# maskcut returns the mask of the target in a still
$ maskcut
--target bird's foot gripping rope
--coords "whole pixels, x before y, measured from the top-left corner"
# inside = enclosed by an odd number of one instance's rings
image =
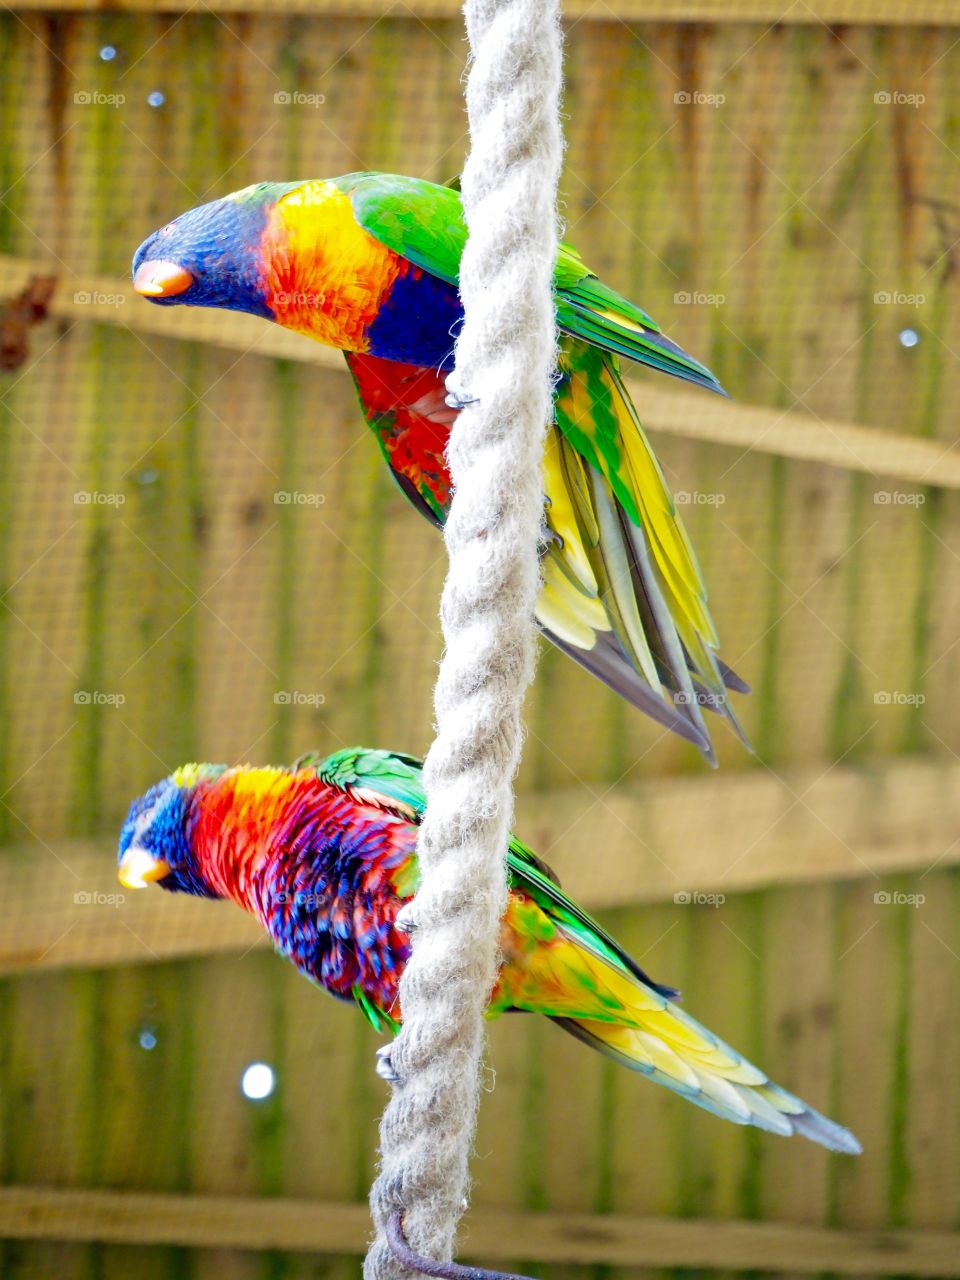
[[[479,403],[479,397],[472,396],[469,392],[458,389],[451,384],[451,378],[447,378],[446,385],[445,405],[450,408],[458,411]]]
[[[392,1043],[379,1047],[376,1051],[376,1073],[382,1079],[391,1084],[396,1084],[401,1079],[394,1069],[391,1058]]]
[[[530,1280],[529,1277],[450,1262],[440,1262],[420,1256],[411,1249],[405,1238],[401,1213],[395,1213],[388,1222],[386,1235],[389,1246],[398,1262],[408,1270],[443,1280]]]
[[[396,915],[394,922],[394,928],[398,931],[409,936],[415,932],[417,925],[413,910],[414,904],[412,900],[405,904]]]

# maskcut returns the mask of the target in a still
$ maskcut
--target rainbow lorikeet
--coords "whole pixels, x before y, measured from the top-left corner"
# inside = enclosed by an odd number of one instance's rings
[[[463,314],[456,286],[466,230],[458,191],[404,176],[360,172],[328,180],[259,184],[184,213],[145,240],[133,259],[135,289],[155,303],[217,307],[253,313],[344,351],[367,421],[400,488],[416,509],[439,528],[449,509],[451,484],[444,453],[452,423],[465,401],[447,393],[445,382]],[[662,472],[621,378],[620,356],[717,392],[722,390],[710,371],[665,337],[651,316],[601,282],[572,247],[563,245],[554,271],[557,320],[561,336],[554,424],[546,444],[543,585],[536,612],[541,629],[560,648],[653,718],[696,744],[712,760],[702,705],[722,713],[740,733],[726,690],[749,691],[720,658],[701,572]]]
[[[258,918],[280,952],[333,995],[357,1003],[377,1030],[396,1030],[399,1024],[398,981],[409,952],[410,938],[396,917],[417,888],[416,838],[425,803],[419,761],[387,751],[353,748],[325,757],[306,755],[289,768],[257,768],[193,763],[180,768],[133,803],[119,841],[119,878],[133,889],[154,881],[169,890],[231,900]],[[551,871],[517,837],[511,837],[507,853],[510,889],[501,935],[502,965],[488,1008],[491,1016],[510,1010],[541,1012],[582,1041],[723,1118],[785,1135],[797,1133],[838,1152],[859,1153],[856,1137],[774,1083],[679,1007],[675,990],[652,981],[622,947],[563,893]]]

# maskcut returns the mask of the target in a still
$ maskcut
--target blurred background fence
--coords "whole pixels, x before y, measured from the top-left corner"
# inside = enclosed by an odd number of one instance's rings
[[[567,234],[610,284],[642,303],[731,390],[730,404],[638,374],[632,384],[701,557],[726,656],[755,689],[739,706],[757,757],[718,732],[719,773],[548,650],[531,694],[517,826],[658,978],[683,987],[688,1009],[864,1140],[860,1161],[722,1125],[529,1019],[494,1025],[467,1248],[488,1259],[563,1276],[665,1277],[670,1269],[917,1275],[960,1274],[960,465],[957,418],[960,383],[960,9],[954,2],[764,3],[582,0],[567,5]],[[179,211],[250,183],[378,168],[447,181],[464,157],[462,24],[453,1],[126,4],[123,10],[69,1],[0,11],[0,297],[40,274],[57,278],[50,316],[28,332],[29,357],[0,378],[0,1132],[0,1271],[13,1278],[356,1276],[384,1088],[372,1071],[376,1035],[267,951],[250,923],[228,905],[116,894],[114,840],[130,798],[186,759],[266,762],[361,741],[419,753],[429,745],[443,543],[404,507],[361,420],[340,357],[254,319],[150,307],[131,293],[128,261],[140,239]],[[254,1103],[239,1088],[245,1066],[259,1059],[275,1069],[276,1092]]]

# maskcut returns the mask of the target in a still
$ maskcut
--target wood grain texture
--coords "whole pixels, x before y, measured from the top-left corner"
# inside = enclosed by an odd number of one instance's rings
[[[953,0],[919,0],[908,6],[897,0],[810,0],[802,4],[782,5],[772,0],[694,0],[684,5],[684,21],[697,22],[830,24],[838,23],[919,25],[924,24],[957,25],[958,17]],[[204,5],[209,11],[229,13],[310,14],[317,16],[344,16],[377,18],[397,7],[388,0],[214,0]],[[677,19],[676,8],[667,0],[615,0],[601,5],[594,0],[565,0],[564,15],[578,21],[662,22]],[[190,10],[189,0],[110,0],[109,7],[97,0],[18,0],[16,8],[26,11],[33,9],[74,11],[107,10],[122,12],[178,13]],[[417,0],[403,8],[422,20],[459,18],[459,0]]]
[[[547,649],[532,691],[516,826],[655,978],[681,986],[688,1011],[856,1133],[867,1151],[859,1162],[721,1123],[529,1018],[493,1022],[475,1168],[478,1259],[577,1280],[671,1280],[682,1265],[729,1280],[758,1265],[778,1274],[940,1274],[957,1225],[960,753],[960,538],[956,405],[960,396],[960,45],[935,6],[838,1],[828,11],[852,25],[823,26],[827,5],[676,5],[572,3],[567,68],[566,221],[588,260],[722,377],[731,403],[637,371],[630,383],[704,569],[725,655],[755,689],[737,702],[758,757],[718,729],[719,773]],[[339,356],[254,319],[146,305],[123,282],[135,244],[176,212],[255,181],[377,167],[448,180],[463,162],[462,29],[454,4],[208,8],[29,8],[0,11],[0,295],[51,263],[61,280],[54,317],[33,336],[30,360],[0,387],[0,1043],[0,1181],[29,1188],[2,1219],[23,1218],[40,1185],[83,1196],[106,1187],[184,1198],[134,1203],[129,1241],[109,1240],[112,1200],[57,1201],[68,1237],[0,1242],[0,1274],[78,1280],[355,1280],[385,1087],[371,1071],[378,1038],[355,1013],[305,984],[237,909],[151,891],[113,902],[116,832],[132,796],[188,758],[265,762],[359,742],[422,753],[428,743],[443,543],[404,506],[362,422]],[[242,1096],[240,1074],[256,1056],[276,1067],[277,1093],[260,1105]],[[276,103],[290,89],[324,94],[323,111]],[[343,1253],[293,1252],[310,1228]],[[300,1214],[315,1202],[348,1211],[337,1223]],[[923,95],[915,104],[876,101],[891,90]],[[213,1245],[206,1215],[228,1204]],[[76,96],[123,92],[117,108]]]
[[[578,1214],[513,1214],[476,1210],[466,1216],[461,1253],[468,1258],[495,1262],[514,1257],[519,1248],[537,1262],[696,1267],[725,1267],[778,1271],[792,1268],[806,1274],[829,1270],[841,1274],[955,1276],[960,1273],[960,1250],[955,1232],[849,1232],[775,1223],[677,1221]],[[18,1238],[42,1238],[263,1249],[275,1248],[333,1253],[359,1253],[370,1231],[365,1206],[341,1203],[170,1196],[21,1187],[0,1188],[0,1232]]]

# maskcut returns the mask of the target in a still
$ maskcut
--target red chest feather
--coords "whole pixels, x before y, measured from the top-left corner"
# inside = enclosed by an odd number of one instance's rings
[[[368,421],[376,432],[392,469],[412,484],[419,493],[429,496],[438,515],[445,515],[450,503],[450,478],[445,455],[451,427],[457,411],[446,405],[444,376],[435,370],[364,355],[349,355],[348,359]]]

